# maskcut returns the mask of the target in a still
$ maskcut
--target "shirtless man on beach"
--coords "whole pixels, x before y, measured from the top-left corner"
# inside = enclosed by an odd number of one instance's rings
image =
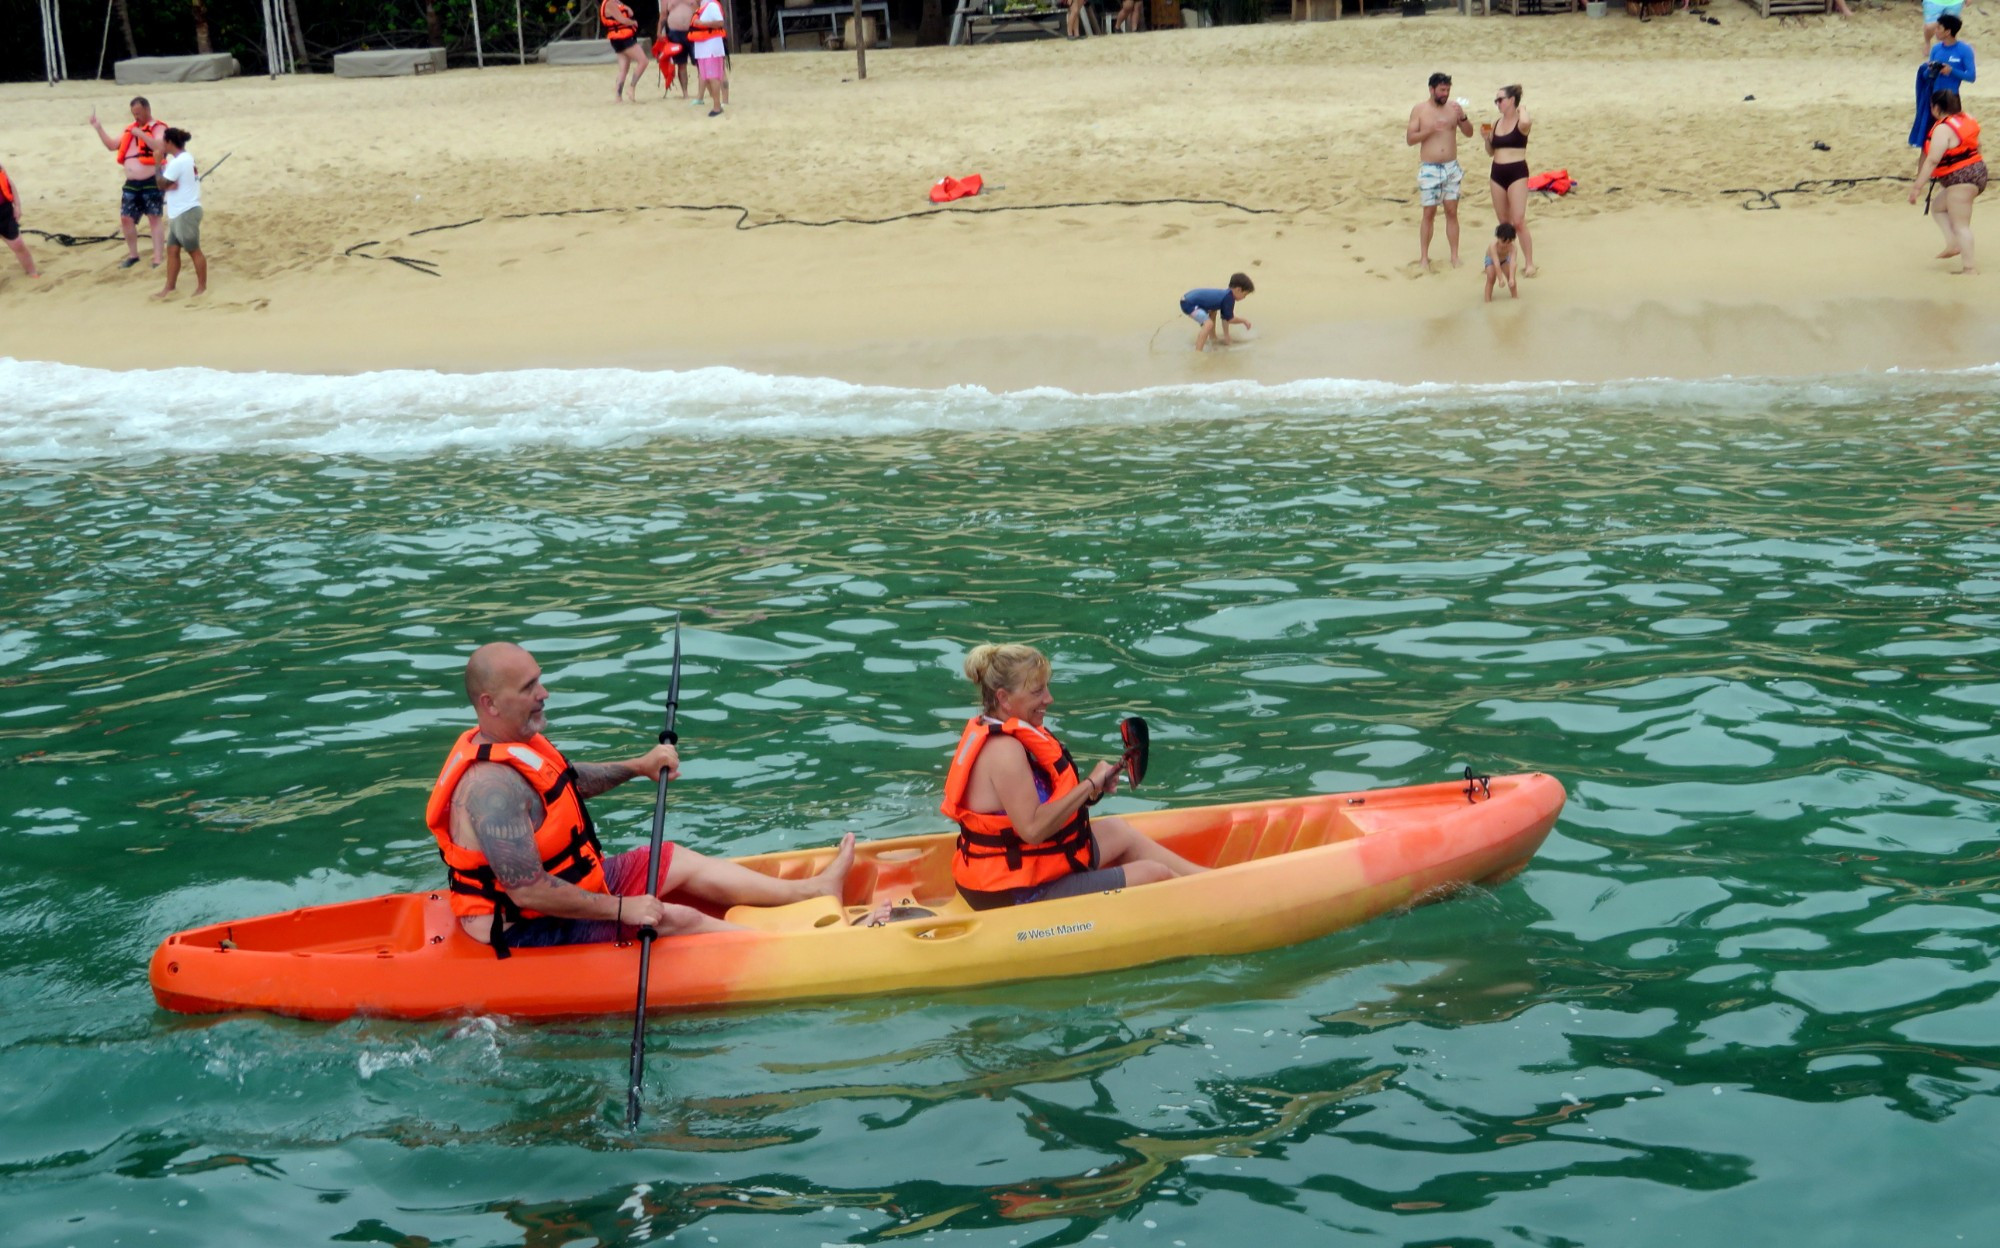
[[[135,97],[129,102],[133,122],[115,139],[104,130],[93,108],[89,121],[106,148],[116,154],[126,179],[121,195],[120,227],[128,246],[128,257],[117,266],[130,269],[140,261],[137,222],[142,215],[148,220],[153,252],[152,267],[158,268],[165,258],[165,227],[162,192],[157,181],[158,164],[164,157],[163,145],[166,125],[153,117],[146,97]]]
[[[1420,228],[1420,253],[1417,264],[1421,271],[1429,272],[1431,265],[1429,254],[1438,205],[1444,206],[1451,267],[1460,267],[1458,204],[1463,172],[1455,156],[1459,133],[1471,138],[1474,126],[1461,103],[1450,99],[1451,77],[1441,72],[1430,75],[1428,96],[1411,110],[1406,133],[1406,145],[1420,147],[1418,186],[1422,214]]]
[[[688,85],[692,55],[689,32],[696,9],[695,0],[665,0],[661,7],[660,34],[679,46],[681,50],[673,55],[673,77],[677,79],[683,100],[689,99]]]

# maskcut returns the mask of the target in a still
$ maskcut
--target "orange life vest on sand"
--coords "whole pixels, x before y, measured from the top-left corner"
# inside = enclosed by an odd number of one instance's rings
[[[1565,195],[1574,188],[1575,182],[1565,169],[1535,174],[1527,180],[1527,189],[1531,191],[1549,191],[1559,196]]]
[[[508,764],[527,780],[544,805],[544,815],[534,834],[535,849],[546,872],[589,892],[608,893],[602,867],[603,855],[592,821],[576,789],[574,766],[540,733],[523,743],[474,743],[477,727],[460,735],[443,767],[427,803],[426,820],[447,866],[451,910],[460,917],[495,914],[490,942],[498,958],[509,957],[504,925],[539,915],[521,908],[501,888],[484,853],[454,842],[449,831],[452,794],[466,771],[477,762]]]
[[[1944,153],[1932,175],[1932,181],[1938,181],[1953,172],[1983,159],[1979,149],[1980,123],[1962,112],[1940,120],[1936,125],[1949,128],[1957,141],[1955,145]]]
[[[963,178],[947,177],[941,179],[930,188],[929,199],[935,203],[944,203],[980,194],[983,188],[983,176],[976,173]]]
[[[707,0],[698,9],[691,23],[689,34],[690,40],[698,42],[713,39],[723,38],[726,34],[725,23],[721,20],[722,10],[720,5],[713,0]],[[707,13],[712,7],[717,16],[713,23],[704,19],[703,14]]]
[[[628,19],[612,17],[610,5],[614,0],[600,0],[600,19],[609,39],[619,39],[635,37],[638,29]]]
[[[1046,841],[1032,845],[1020,840],[1008,815],[972,811],[964,801],[978,753],[995,732],[1015,738],[1028,752],[1031,768],[1049,790],[1047,800],[1058,800],[1081,784],[1070,751],[1049,733],[1012,718],[1004,723],[982,714],[969,720],[950,765],[941,810],[961,828],[952,862],[955,884],[977,908],[1009,904],[1016,890],[1041,886],[1073,872],[1097,869],[1099,852],[1086,810],[1080,808],[1067,826]]]
[[[146,164],[156,166],[159,162],[157,156],[136,131],[153,136],[156,142],[163,140],[166,127],[162,122],[157,120],[143,125],[135,122],[127,126],[121,136],[116,158],[121,165],[130,157],[136,157]]]

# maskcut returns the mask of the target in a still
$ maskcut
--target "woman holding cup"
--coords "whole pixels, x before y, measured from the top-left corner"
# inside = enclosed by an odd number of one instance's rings
[[[1532,239],[1525,218],[1529,173],[1526,152],[1532,119],[1520,106],[1523,89],[1518,85],[1509,85],[1501,88],[1494,100],[1500,114],[1499,122],[1481,123],[1480,130],[1482,142],[1491,159],[1490,191],[1497,222],[1514,226],[1522,256],[1524,276],[1536,276]]]

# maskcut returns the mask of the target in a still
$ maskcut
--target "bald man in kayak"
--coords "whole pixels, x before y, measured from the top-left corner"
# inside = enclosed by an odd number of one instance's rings
[[[854,858],[852,834],[844,837],[829,867],[814,877],[785,881],[665,843],[659,896],[647,895],[651,849],[644,847],[605,856],[584,802],[634,778],[678,777],[680,760],[674,746],[662,744],[635,758],[607,764],[568,761],[543,735],[547,692],[532,654],[511,643],[490,643],[473,652],[465,671],[465,690],[479,721],[456,742],[428,802],[427,822],[447,863],[451,905],[466,933],[506,957],[512,948],[616,941],[646,926],[665,936],[734,928],[699,909],[659,900],[678,891],[720,910],[732,905],[778,906],[818,896],[839,897]]]

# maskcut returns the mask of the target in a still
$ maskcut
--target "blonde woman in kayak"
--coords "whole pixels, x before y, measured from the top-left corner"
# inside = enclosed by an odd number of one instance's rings
[[[964,673],[981,691],[982,713],[969,720],[951,763],[942,810],[961,827],[952,865],[958,890],[978,910],[1156,883],[1205,870],[1148,839],[1118,817],[1090,818],[1087,807],[1116,790],[1118,770],[1113,763],[1099,762],[1088,777],[1080,777],[1068,750],[1043,725],[1051,703],[1049,660],[1033,647],[1011,644],[975,646],[965,661]]]

